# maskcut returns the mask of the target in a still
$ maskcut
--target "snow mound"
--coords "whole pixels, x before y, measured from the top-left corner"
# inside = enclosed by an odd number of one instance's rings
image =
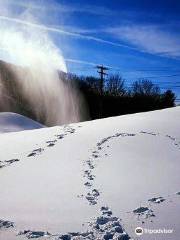
[[[49,128],[45,128],[29,131],[24,131],[0,135],[0,180],[1,184],[0,201],[0,240],[26,240],[30,239],[49,240],[122,240],[136,239],[141,240],[180,240],[180,220],[179,216],[180,208],[180,176],[179,172],[180,166],[180,129],[179,125],[180,115],[180,107],[170,109],[122,116]],[[145,231],[141,237],[135,234],[135,229],[140,227]],[[160,231],[156,235],[151,231]]]
[[[10,112],[2,112],[4,113],[0,113],[0,133],[13,132],[21,131],[25,130],[29,130],[42,128],[45,127],[41,124],[33,120],[19,114]]]

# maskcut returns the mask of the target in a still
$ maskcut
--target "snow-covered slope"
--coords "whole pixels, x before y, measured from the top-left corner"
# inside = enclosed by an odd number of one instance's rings
[[[180,129],[179,125],[180,119],[180,106],[172,109],[123,116],[57,127],[14,133],[8,133],[0,135],[0,181],[1,185],[0,192],[0,240],[8,240],[33,238],[50,239],[92,239],[119,239],[124,240],[129,238],[136,239],[165,239],[180,240],[180,220],[179,216],[180,208]],[[135,227],[140,227],[144,229],[165,229],[173,233],[155,234],[146,233],[138,237],[134,232]]]
[[[38,129],[44,127],[43,125],[28,118],[16,113],[8,112],[2,112],[4,113],[0,113],[0,133],[9,132],[15,132],[19,131],[26,130]]]

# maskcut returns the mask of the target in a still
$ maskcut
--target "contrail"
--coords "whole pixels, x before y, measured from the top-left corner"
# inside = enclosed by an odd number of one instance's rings
[[[78,33],[66,31],[59,28],[51,27],[34,23],[19,19],[15,18],[12,18],[0,15],[0,19],[3,20],[20,24],[25,25],[31,27],[37,28],[42,30],[56,33],[66,35],[73,37],[79,38],[82,39],[90,40],[101,43],[106,44],[117,47],[121,47],[136,51],[140,51],[136,48],[132,47],[122,44],[121,44],[114,42],[102,39],[103,38],[97,38],[93,36],[80,34]]]
[[[87,65],[96,66],[99,64],[92,62],[85,61],[81,60],[73,59],[67,58],[69,59],[65,59],[66,62],[77,63]]]
[[[68,58],[64,60],[67,62],[76,63],[81,64],[88,65],[96,67],[98,65],[100,65],[100,63],[91,62],[75,59]],[[108,65],[106,65],[104,66],[110,68],[108,69],[120,70],[120,68]]]

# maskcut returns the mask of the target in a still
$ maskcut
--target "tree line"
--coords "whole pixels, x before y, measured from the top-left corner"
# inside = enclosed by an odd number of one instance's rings
[[[147,79],[140,79],[132,83],[130,88],[126,86],[126,81],[122,78],[120,74],[113,74],[108,76],[104,82],[103,87],[100,81],[100,79],[92,76],[79,76],[72,74],[68,74],[61,77],[75,85],[79,88],[84,97],[88,107],[89,111],[90,119],[94,119],[133,113],[149,111],[166,108],[173,107],[175,106],[175,101],[176,97],[172,90],[167,90],[162,93],[158,85]]]

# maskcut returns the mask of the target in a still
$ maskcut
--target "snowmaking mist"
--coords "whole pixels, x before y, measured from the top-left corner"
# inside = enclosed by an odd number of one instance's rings
[[[78,91],[72,84],[67,81],[62,80],[58,70],[65,72],[67,72],[66,65],[59,48],[54,43],[48,34],[45,27],[34,27],[39,26],[32,16],[33,15],[24,11],[23,14],[14,17],[7,4],[0,0],[0,51],[1,53],[0,58],[16,65],[20,65],[22,67],[10,67],[11,74],[13,73],[16,84],[21,93],[35,115],[37,120],[45,119],[44,123],[49,126],[72,122],[76,122],[82,120],[82,109],[80,112],[80,104],[82,107],[82,100]],[[13,111],[12,107],[8,100],[12,97],[8,95],[7,87],[2,79],[2,75],[0,75],[0,99],[6,107],[4,107],[6,111]]]

